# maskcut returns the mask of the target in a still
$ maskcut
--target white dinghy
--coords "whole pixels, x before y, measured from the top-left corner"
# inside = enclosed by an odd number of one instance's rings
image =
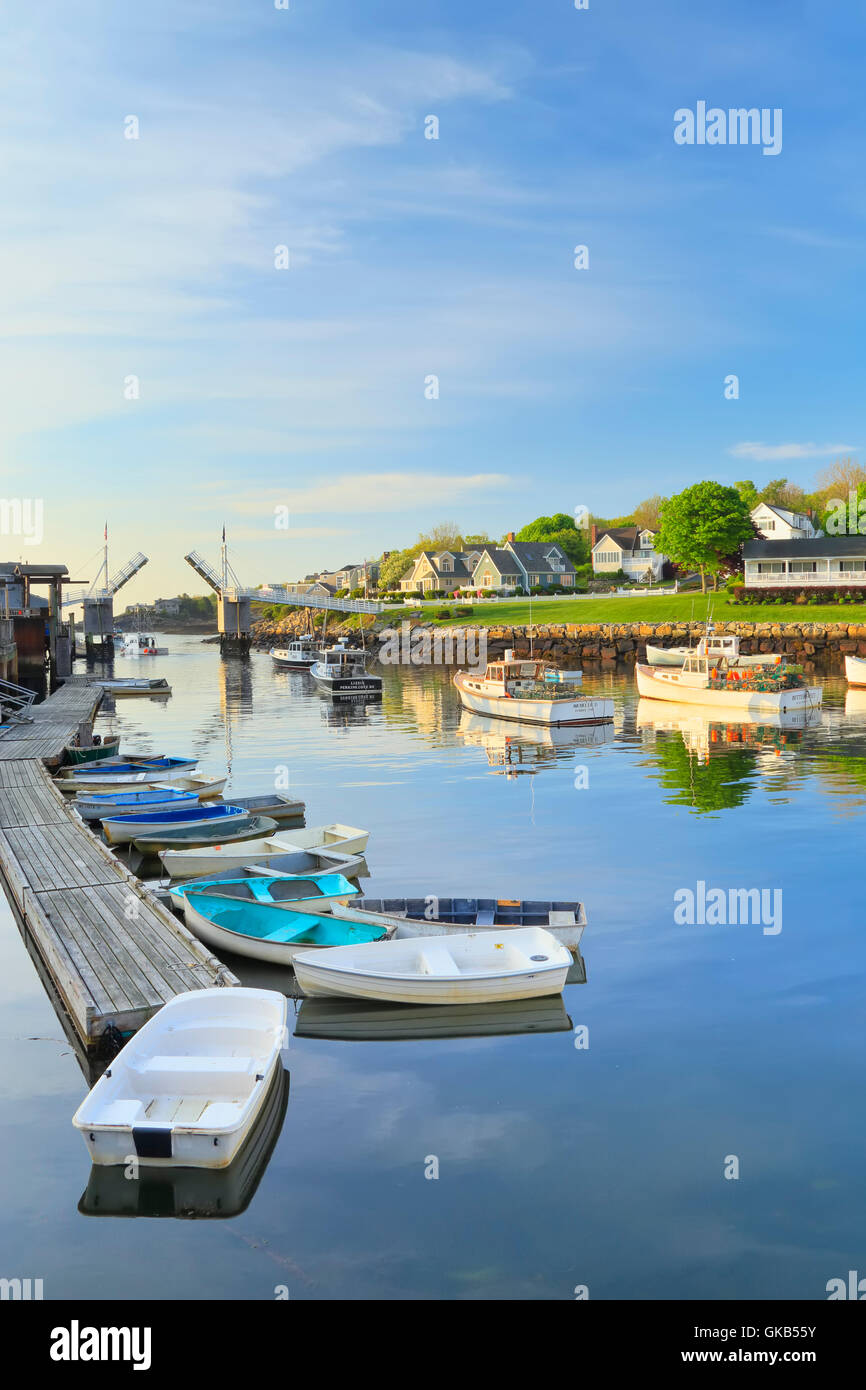
[[[245,867],[252,864],[265,865],[295,851],[304,851],[311,855],[336,856],[332,862],[341,866],[340,871],[346,873],[348,861],[352,860],[351,873],[359,867],[369,839],[369,832],[360,828],[336,824],[297,830],[287,828],[272,836],[240,843],[219,843],[198,849],[167,851],[161,856],[165,868],[171,877],[202,876]]]
[[[845,655],[845,671],[846,679],[849,685],[862,686],[866,686],[866,659],[849,655]]]
[[[82,1133],[93,1163],[104,1165],[126,1164],[134,1154],[143,1165],[225,1168],[236,1154],[267,1097],[286,1034],[287,998],[276,992],[239,987],[184,992],[169,1002],[127,1043],[79,1107],[72,1122]]]
[[[296,978],[305,995],[331,995],[419,1004],[474,1004],[561,994],[572,960],[571,953],[544,929],[534,927],[502,932],[484,931],[457,936],[437,936],[336,947],[317,952],[295,952],[293,962]]]

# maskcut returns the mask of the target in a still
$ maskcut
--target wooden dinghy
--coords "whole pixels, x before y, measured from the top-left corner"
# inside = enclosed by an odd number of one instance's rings
[[[170,904],[183,913],[186,921],[189,894],[196,894],[248,904],[260,903],[281,909],[319,914],[330,910],[335,903],[347,903],[358,892],[343,874],[296,875],[286,874],[270,876],[264,870],[249,870],[241,875],[225,874],[209,880],[194,880],[190,883],[173,887],[169,891]],[[378,928],[381,924],[368,924]]]
[[[226,1168],[239,1150],[266,1099],[285,1037],[287,1001],[280,993],[236,987],[198,990],[177,995],[143,1026],[123,1048],[77,1110],[72,1123],[81,1132],[93,1162],[102,1165],[126,1164],[133,1153],[142,1165]]]
[[[298,951],[293,962],[296,979],[306,995],[334,995],[418,1004],[474,1004],[561,994],[572,961],[568,949],[542,928],[532,927],[499,932],[483,931],[455,935],[381,941],[365,945],[336,947],[321,953]]]
[[[362,855],[367,846],[369,832],[349,826],[331,825],[302,830],[286,829],[270,837],[244,844],[219,843],[197,851],[182,852],[184,859],[164,860],[166,867],[171,876],[205,875],[242,868],[252,864],[265,866],[287,854],[299,850],[313,854]]]
[[[392,1041],[456,1037],[490,1036],[571,1031],[573,1026],[561,995],[529,999],[515,999],[504,1002],[481,1004],[474,1007],[450,1005],[430,1005],[420,1011],[416,1006],[323,996],[302,999],[295,1026],[295,1037],[329,1040],[364,1041]]]
[[[249,853],[245,855],[243,864],[216,873],[213,861],[204,859],[198,850],[177,850],[169,849],[159,853],[164,868],[170,879],[206,878],[212,880],[272,874],[313,876],[324,873],[340,873],[347,877],[354,877],[367,869],[363,856],[298,850],[284,851],[278,856],[269,858],[265,864]],[[255,845],[255,841],[245,844]]]
[[[587,921],[584,903],[574,900],[523,900],[441,897],[429,895],[423,898],[374,898],[360,895],[344,907],[338,905],[333,910],[335,914],[351,920],[376,922],[393,928],[397,939],[437,935],[464,935],[471,930],[512,930],[527,927],[543,927],[569,950],[577,950]]]
[[[179,825],[172,827],[167,825],[158,830],[152,829],[136,835],[132,842],[142,854],[156,856],[160,851],[178,847],[196,848],[220,841],[228,842],[252,840],[266,836],[276,829],[276,823],[266,817],[250,816],[242,812],[228,823],[224,816],[212,821],[202,820],[194,824]]]
[[[239,827],[247,827],[252,819],[246,811],[232,805],[202,805],[196,801],[166,810],[156,810],[149,806],[120,814],[114,813],[100,817],[103,832],[110,845],[136,842],[141,836],[160,835],[165,831],[175,831],[217,826],[224,830],[228,840]]]
[[[104,793],[78,794],[71,807],[85,820],[99,820],[107,816],[119,816],[146,810],[154,812],[200,805],[198,796],[193,792],[164,788],[148,788]]]
[[[101,742],[86,746],[80,746],[76,744],[67,744],[64,748],[63,761],[66,766],[77,766],[93,763],[102,763],[106,760],[116,758],[119,752],[120,735],[103,738]]]
[[[226,951],[279,965],[291,966],[296,951],[314,948],[334,948],[384,940],[389,934],[387,928],[343,921],[330,915],[317,915],[308,911],[292,911],[286,902],[241,901],[200,891],[189,891],[185,896],[185,921],[190,930],[203,941],[222,952]],[[292,881],[284,879],[275,882],[286,884]]]
[[[866,686],[866,659],[854,656],[845,655],[845,673],[847,682],[852,685],[859,686]]]
[[[283,1126],[289,1094],[289,1073],[279,1064],[261,1110],[232,1162],[224,1169],[149,1167],[146,1181],[131,1181],[125,1167],[92,1165],[87,1187],[78,1204],[78,1211],[84,1216],[97,1217],[204,1219],[223,1219],[241,1214],[248,1206],[258,1187]]]

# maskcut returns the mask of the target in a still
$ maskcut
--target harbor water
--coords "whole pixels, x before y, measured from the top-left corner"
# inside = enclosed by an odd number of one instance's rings
[[[638,701],[632,671],[585,673],[585,692],[615,699],[613,726],[544,732],[461,712],[448,668],[385,667],[382,701],[341,705],[320,694],[306,673],[276,670],[265,652],[227,661],[200,638],[166,636],[167,657],[114,661],[115,675],[164,674],[174,690],[169,700],[123,699],[95,727],[121,733],[125,750],[197,756],[200,770],[229,778],[227,797],[277,789],[306,801],[308,826],[336,820],[369,829],[367,894],[581,899],[589,921],[564,997],[461,1019],[459,1009],[400,1013],[291,1000],[287,1087],[273,1098],[270,1128],[240,1176],[95,1174],[70,1119],[89,1085],[5,901],[0,904],[0,1160],[6,1202],[0,1214],[0,1276],[42,1279],[45,1298],[272,1299],[824,1299],[827,1281],[862,1266],[866,1220],[859,1198],[866,1134],[860,1097],[866,946],[860,915],[866,775],[866,697],[827,676],[821,713],[800,723],[710,721],[688,708]],[[229,960],[244,982],[292,989],[292,976]]]

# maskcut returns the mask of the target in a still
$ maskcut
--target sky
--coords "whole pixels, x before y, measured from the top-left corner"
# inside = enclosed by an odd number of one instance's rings
[[[107,520],[112,571],[140,549],[151,562],[122,593],[127,603],[205,589],[182,558],[193,547],[216,563],[224,523],[233,566],[243,583],[281,582],[402,548],[440,521],[497,538],[542,514],[585,507],[609,517],[698,481],[787,476],[807,485],[840,454],[861,457],[866,190],[860,92],[866,11],[855,3],[647,0],[479,0],[407,6],[406,0],[288,0],[149,0],[148,5],[10,0],[0,15],[0,461],[3,498],[42,501],[42,533],[0,535],[0,558],[66,562],[74,579],[94,579]],[[774,155],[753,144],[677,144],[675,112],[706,107],[781,110],[782,148]]]

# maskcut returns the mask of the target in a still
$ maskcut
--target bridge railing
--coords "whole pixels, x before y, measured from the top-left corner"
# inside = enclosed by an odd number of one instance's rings
[[[360,599],[337,598],[323,595],[299,594],[282,587],[270,587],[266,586],[260,589],[229,592],[225,597],[235,601],[239,597],[266,604],[282,604],[349,613],[377,615],[383,611],[383,604],[377,601]]]

